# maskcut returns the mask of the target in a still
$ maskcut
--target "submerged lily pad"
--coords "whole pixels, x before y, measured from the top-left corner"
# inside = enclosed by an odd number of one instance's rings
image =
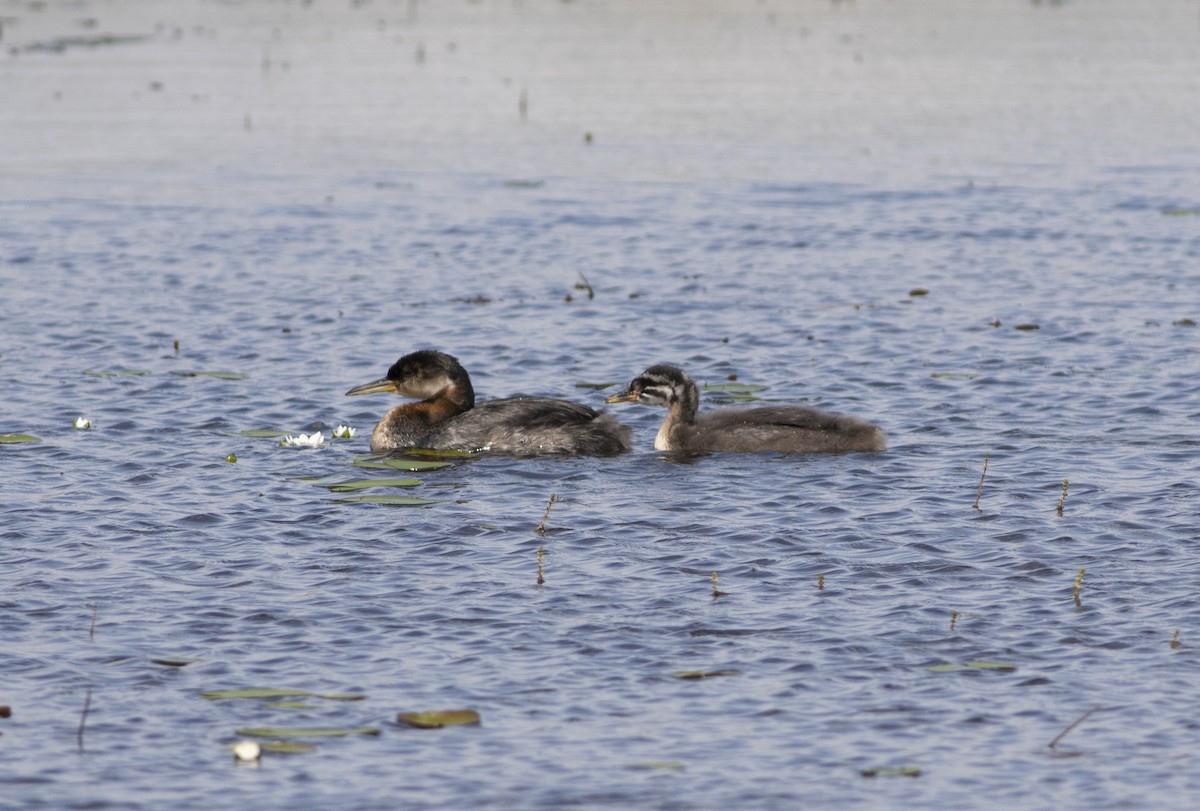
[[[637,762],[626,764],[625,768],[632,770],[660,770],[681,771],[685,771],[685,764],[681,761],[666,760],[664,761],[651,761]]]
[[[294,754],[311,752],[316,751],[317,747],[313,744],[297,741],[277,740],[279,741],[268,741],[261,744],[261,748],[263,751],[281,754]]]
[[[464,725],[477,725],[482,722],[478,712],[468,709],[462,710],[429,711],[419,712],[406,712],[397,714],[397,721],[414,727],[428,729]]]
[[[16,444],[37,443],[42,441],[39,437],[27,434],[0,434],[0,444]]]
[[[345,737],[353,735],[379,735],[382,731],[376,727],[262,727],[258,728],[243,728],[236,731],[237,735],[248,737],[291,738],[336,737]]]
[[[1006,663],[982,661],[973,661],[962,664],[952,663],[931,666],[927,668],[931,672],[951,672],[975,669],[1013,671],[1017,669],[1016,665],[1010,663]]]
[[[352,496],[335,499],[335,503],[369,503],[404,506],[418,506],[439,503],[443,500],[389,495],[361,495],[359,496]]]
[[[150,370],[132,369],[115,369],[111,370],[93,369],[83,371],[84,376],[107,378],[122,376],[144,376],[152,374]]]
[[[451,466],[450,462],[381,457],[361,457],[353,461],[353,466],[368,469],[386,470],[425,471],[436,470]]]
[[[243,380],[248,379],[248,375],[244,373],[218,370],[212,371],[196,371],[192,372],[176,371],[171,373],[178,376],[189,377],[209,377],[224,380]]]
[[[415,479],[365,479],[342,482],[334,484],[322,485],[332,492],[351,492],[376,487],[412,487],[421,485],[422,481]]]
[[[921,769],[914,767],[876,767],[878,768],[865,769],[860,772],[863,777],[872,778],[878,776],[901,776],[914,778],[921,776]]]
[[[740,675],[741,671],[734,669],[728,669],[724,670],[704,671],[676,671],[672,673],[674,677],[685,680],[698,680],[715,677],[720,677]]]

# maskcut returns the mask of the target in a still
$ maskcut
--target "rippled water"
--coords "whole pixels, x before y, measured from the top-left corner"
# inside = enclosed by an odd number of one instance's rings
[[[22,165],[0,198],[0,370],[7,381],[0,432],[37,434],[40,444],[0,446],[0,628],[2,807],[211,808],[215,807],[1186,808],[1197,793],[1197,398],[1200,172],[1164,114],[1153,161],[1036,161],[1037,146],[944,172],[938,146],[914,147],[903,130],[879,137],[877,152],[917,150],[918,166],[890,155],[840,182],[828,176],[851,152],[803,133],[770,171],[777,130],[759,121],[760,143],[707,129],[676,150],[654,138],[687,118],[653,119],[655,91],[644,91],[626,142],[559,145],[556,128],[499,131],[494,151],[476,133],[453,145],[405,129],[402,147],[431,161],[329,155],[339,150],[269,130],[264,164],[204,116],[207,151],[159,165],[170,145],[188,145],[167,111],[165,140],[147,153],[103,141],[87,152],[84,111],[9,114],[11,141],[29,150],[38,127],[71,148],[57,160]],[[661,412],[625,406],[638,450],[617,459],[461,459],[402,492],[440,501],[411,508],[340,502],[320,482],[389,475],[351,466],[390,399],[342,396],[423,345],[456,353],[484,398],[528,391],[601,404],[605,392],[577,384],[624,383],[652,362],[677,362],[703,383],[762,383],[765,400],[808,403],[880,422],[890,434],[887,454],[838,456],[712,455],[681,465],[650,450]],[[277,60],[301,21],[299,6],[266,4],[190,9],[213,28],[120,27],[152,33],[147,43],[11,52],[0,63],[28,96],[104,67],[110,87],[176,53],[162,91],[139,89],[130,108],[192,76],[199,94],[231,94],[234,77],[203,72],[236,51],[256,76],[261,46]],[[487,33],[414,4],[321,11],[347,24],[323,35],[343,67],[354,22],[433,71],[448,52],[473,60]],[[874,5],[828,3],[776,20],[777,29],[873,55]],[[257,769],[232,763],[238,728],[378,726],[380,735],[318,740],[315,753],[265,756]],[[517,44],[540,30],[627,32],[599,6],[552,5],[528,12],[481,6]],[[364,693],[362,701],[310,700],[301,708],[201,697],[202,691],[245,686]],[[1074,51],[1120,66],[1102,23],[1070,3],[1020,11],[1055,15],[1045,36],[1085,23],[1098,45],[1069,41]],[[73,5],[19,15],[9,6],[4,44],[47,42],[54,22],[71,31]],[[482,726],[419,732],[394,723],[398,711],[474,707]],[[745,36],[742,86],[783,94],[757,39]],[[254,428],[326,432],[327,447],[297,450],[237,433]],[[727,13],[747,30],[765,11],[712,4],[688,23],[711,34]],[[629,36],[671,43],[680,26],[648,13]],[[1084,139],[1106,109],[1079,103],[1066,139]],[[875,46],[891,58],[917,53],[924,27]],[[462,112],[418,98],[434,131]],[[1118,95],[1138,91],[1138,72],[1112,70]],[[297,106],[295,126],[319,131],[320,113]],[[969,662],[1007,663],[1008,669],[929,670]],[[327,441],[340,422],[359,428],[353,441]],[[1131,123],[1095,140],[1105,156]],[[129,135],[139,124],[116,115],[104,125]],[[578,87],[592,53],[561,82]],[[679,671],[737,671],[695,682]],[[538,547],[545,547],[544,584],[536,585]],[[862,772],[919,768],[919,777]],[[544,537],[534,531],[554,493]],[[992,75],[957,50],[964,69]],[[1052,749],[1055,736],[1098,707]],[[951,15],[938,25],[976,31]]]

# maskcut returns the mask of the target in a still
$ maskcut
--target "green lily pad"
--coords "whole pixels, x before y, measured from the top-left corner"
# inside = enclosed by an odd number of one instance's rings
[[[242,689],[232,689],[203,691],[200,696],[211,700],[234,699],[264,699],[302,697],[312,696],[311,691],[300,689],[254,688],[246,688]]]
[[[164,657],[162,658],[152,658],[149,660],[151,663],[169,667],[184,667],[204,660],[196,658]]]
[[[286,738],[339,737],[345,737],[353,735],[379,735],[382,731],[376,727],[262,727],[258,728],[245,728],[236,730],[237,735],[248,737]]]
[[[977,373],[936,372],[935,372],[931,374],[931,378],[938,379],[947,379],[972,380],[978,377]]]
[[[37,443],[43,441],[38,437],[27,434],[2,434],[0,437],[0,444],[16,444]]]
[[[301,701],[287,700],[289,701],[272,701],[264,702],[264,706],[276,709],[310,709],[314,705]]]
[[[440,458],[451,458],[470,457],[474,454],[470,451],[451,449],[436,449],[412,448],[405,451],[405,455],[410,456]]]
[[[575,387],[580,389],[603,390],[618,385],[622,385],[618,382],[581,382],[575,382]]]
[[[402,506],[418,506],[439,503],[443,500],[389,495],[361,495],[339,498],[334,500],[335,503],[369,503]]]
[[[144,376],[152,374],[150,370],[130,369],[118,369],[112,370],[90,369],[83,372],[85,376],[104,378],[108,378],[122,376]]]
[[[769,389],[768,385],[742,383],[736,382],[731,382],[720,384],[707,384],[701,387],[705,391],[720,392],[737,395],[745,395],[752,394]]]
[[[685,680],[698,680],[715,677],[719,677],[739,675],[741,671],[734,669],[725,669],[727,670],[704,671],[676,671],[672,673],[674,677]]]
[[[973,661],[962,664],[952,663],[931,666],[926,669],[933,672],[951,672],[975,669],[1010,671],[1015,671],[1018,667],[1012,663],[1007,663],[980,661]]]
[[[298,741],[277,740],[279,741],[267,741],[260,744],[263,751],[281,754],[294,754],[311,752],[316,751],[317,747],[309,743]]]
[[[878,776],[902,776],[915,778],[921,776],[921,769],[913,767],[877,767],[879,768],[865,769],[860,772],[863,777],[872,778]]]
[[[365,699],[365,694],[353,693],[315,693],[302,689],[278,688],[243,688],[239,689],[211,690],[201,692],[202,697],[212,700],[233,699],[279,699],[312,698],[341,701],[352,701]]]
[[[414,727],[428,729],[464,725],[477,725],[482,722],[479,713],[473,710],[466,709],[464,710],[427,711],[419,712],[406,712],[397,714],[397,721]]]
[[[626,764],[625,768],[632,770],[660,770],[681,771],[685,771],[685,764],[681,761],[663,760],[665,761],[651,761],[637,762]]]
[[[351,492],[376,487],[412,487],[421,485],[422,481],[415,479],[366,479],[342,482],[337,484],[321,485],[333,492]]]
[[[276,429],[248,429],[231,433],[234,435],[255,438],[276,438],[288,435],[289,432]]]
[[[176,371],[171,373],[178,376],[189,377],[207,377],[224,380],[243,380],[248,379],[248,375],[244,373],[215,370],[213,371],[198,371],[190,372]]]
[[[451,466],[450,462],[381,457],[361,457],[353,461],[353,466],[368,469],[382,470],[427,471],[436,470]]]

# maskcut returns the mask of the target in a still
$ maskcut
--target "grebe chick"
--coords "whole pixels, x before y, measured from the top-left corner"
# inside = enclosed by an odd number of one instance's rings
[[[476,403],[469,375],[456,358],[436,350],[421,350],[401,357],[381,379],[350,389],[348,396],[390,391],[421,401],[397,406],[388,411],[372,432],[370,446],[375,453],[408,448],[473,451],[484,450],[519,455],[556,454],[613,455],[628,451],[630,431],[611,415],[571,401],[542,397],[516,397]]]
[[[638,402],[668,407],[668,413],[656,437],[655,450],[685,452],[838,452],[855,451],[876,452],[886,450],[886,436],[881,428],[855,418],[796,406],[772,406],[730,409],[698,414],[699,396],[695,383],[682,369],[667,365],[656,365],[649,368],[631,382],[625,391],[608,397],[607,403]]]

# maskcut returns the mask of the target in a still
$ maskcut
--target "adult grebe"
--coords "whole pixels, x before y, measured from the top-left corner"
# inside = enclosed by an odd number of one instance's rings
[[[393,364],[384,378],[350,389],[347,396],[392,391],[406,397],[421,398],[420,402],[403,404],[388,411],[372,432],[370,447],[375,453],[408,448],[448,449],[470,451],[484,450],[519,455],[556,454],[615,455],[629,450],[630,429],[611,416],[579,403],[544,397],[516,397],[475,403],[474,391],[468,374],[455,357],[435,350],[422,350],[405,355]]]
[[[668,413],[655,439],[654,449],[665,451],[692,452],[755,452],[762,451],[807,452],[884,451],[888,445],[882,428],[853,418],[795,406],[772,406],[721,410],[698,415],[699,395],[695,383],[682,369],[667,365],[656,365],[649,368],[631,382],[626,390],[606,398],[607,403],[638,402],[668,407]]]

